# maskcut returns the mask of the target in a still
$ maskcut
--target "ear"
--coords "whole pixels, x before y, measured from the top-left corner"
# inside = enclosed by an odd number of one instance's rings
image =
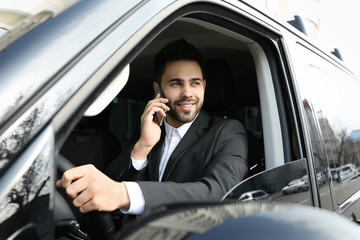
[[[155,81],[153,81],[153,88],[154,92],[155,92],[158,85],[159,84]]]
[[[203,83],[204,89],[205,91],[206,84],[206,80],[204,78]]]

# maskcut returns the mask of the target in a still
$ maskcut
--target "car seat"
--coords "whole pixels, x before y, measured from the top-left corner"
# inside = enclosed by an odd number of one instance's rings
[[[204,110],[208,112],[209,114],[225,118],[237,119],[244,124],[245,121],[243,112],[247,101],[245,95],[240,94],[245,90],[239,88],[244,86],[244,84],[236,83],[233,77],[232,70],[228,62],[223,59],[211,59],[206,61],[205,62],[205,77],[207,84],[205,89]],[[253,175],[265,169],[263,147],[263,142],[257,136],[247,129],[246,129],[248,141],[248,167],[249,165],[248,177]],[[236,79],[236,81],[243,81],[243,79]]]
[[[92,164],[100,170],[104,171],[112,160],[118,156],[121,152],[121,147],[117,139],[109,129],[108,124],[110,109],[108,106],[105,110],[98,115],[93,117],[84,117],[73,130],[65,142],[60,152],[63,156],[76,166],[87,164]]]

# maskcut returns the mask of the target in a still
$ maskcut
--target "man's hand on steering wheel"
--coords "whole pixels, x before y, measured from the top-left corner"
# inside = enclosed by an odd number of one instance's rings
[[[70,169],[70,170],[65,171],[61,179],[56,182],[56,186],[65,188],[68,195],[73,201],[73,205],[79,208],[82,213],[86,213],[92,211],[112,211],[119,208],[124,209],[129,209],[130,203],[126,188],[124,183],[114,181],[90,164],[88,164]]]

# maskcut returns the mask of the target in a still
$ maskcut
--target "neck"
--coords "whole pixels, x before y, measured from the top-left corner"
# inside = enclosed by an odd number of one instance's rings
[[[167,117],[166,120],[169,125],[175,128],[177,128],[183,125],[185,123],[182,123],[176,120],[171,118],[172,117]]]

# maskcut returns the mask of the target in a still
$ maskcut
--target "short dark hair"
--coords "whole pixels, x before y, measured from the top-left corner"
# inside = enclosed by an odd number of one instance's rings
[[[195,46],[189,43],[183,38],[170,42],[158,52],[154,59],[154,63],[155,79],[158,83],[161,83],[161,77],[163,74],[167,63],[172,61],[185,60],[196,61],[199,65],[201,69],[204,78],[204,71],[203,60],[202,56]]]

